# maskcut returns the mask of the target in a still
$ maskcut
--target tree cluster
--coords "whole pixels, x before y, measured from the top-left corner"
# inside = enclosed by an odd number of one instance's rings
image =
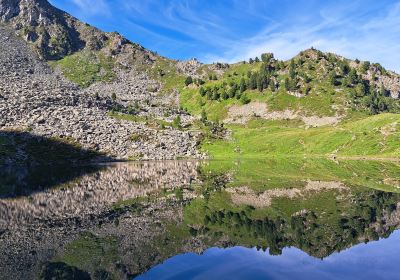
[[[263,54],[262,57],[263,62],[262,63],[259,71],[248,71],[246,76],[244,76],[239,80],[233,80],[228,83],[224,82],[221,84],[205,87],[200,87],[199,92],[202,97],[206,96],[208,100],[226,100],[231,98],[235,98],[241,100],[245,104],[251,101],[243,93],[247,90],[257,90],[261,92],[268,89],[273,92],[276,91],[279,85],[276,81],[277,74],[276,73],[276,64],[272,54]]]
[[[186,77],[186,78],[184,82],[186,86],[190,85],[191,84],[196,84],[198,86],[203,85],[205,83],[202,79],[198,78],[193,78],[190,76]]]

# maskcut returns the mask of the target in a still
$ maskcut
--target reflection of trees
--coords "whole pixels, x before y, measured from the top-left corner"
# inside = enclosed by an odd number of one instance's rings
[[[252,214],[254,208],[249,207],[245,210],[239,211],[228,210],[208,211],[204,218],[204,231],[218,231],[229,236],[237,244],[248,246],[257,246],[265,249],[268,247],[271,254],[280,254],[283,248],[289,246],[294,246],[316,257],[325,257],[336,251],[339,251],[352,245],[363,241],[376,240],[380,237],[388,236],[400,223],[388,225],[387,220],[390,215],[397,211],[397,204],[400,200],[400,195],[378,191],[366,191],[351,196],[352,202],[338,201],[338,211],[330,211],[333,213],[318,213],[312,210],[304,210],[287,217],[282,215],[274,217],[254,218]]]

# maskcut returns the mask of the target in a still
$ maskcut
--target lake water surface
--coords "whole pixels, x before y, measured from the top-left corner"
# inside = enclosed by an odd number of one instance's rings
[[[395,162],[309,160],[305,159],[272,159],[260,161],[249,160],[200,162],[194,161],[135,162],[84,166],[67,166],[3,167],[0,172],[0,279],[396,279],[400,272],[397,262],[400,256],[400,164]]]

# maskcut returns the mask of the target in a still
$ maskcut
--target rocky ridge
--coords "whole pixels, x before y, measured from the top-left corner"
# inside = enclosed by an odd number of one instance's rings
[[[37,56],[22,40],[14,35],[13,31],[5,27],[0,27],[1,46],[0,61],[0,109],[1,115],[0,124],[1,130],[12,129],[23,129],[45,137],[73,138],[85,148],[95,150],[112,156],[118,159],[136,158],[151,159],[171,159],[179,157],[201,157],[196,148],[197,139],[198,135],[194,132],[177,130],[170,128],[162,130],[151,128],[142,123],[117,120],[108,116],[108,112],[115,106],[110,98],[96,98],[95,95],[82,90],[61,76],[56,74],[43,62]],[[141,139],[131,140],[133,134],[142,135]]]
[[[85,49],[95,51],[102,49],[112,55],[124,54],[128,53],[136,59],[142,59],[142,62],[150,62],[155,55],[151,52],[146,50],[138,44],[134,44],[117,33],[107,33],[82,22],[65,12],[58,9],[53,6],[46,0],[0,0],[0,22],[4,23],[15,29],[17,34],[33,45],[38,54],[46,60],[59,59],[78,51]],[[123,61],[124,55],[120,55]]]

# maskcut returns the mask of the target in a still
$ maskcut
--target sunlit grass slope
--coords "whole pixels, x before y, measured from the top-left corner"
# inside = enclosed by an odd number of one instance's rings
[[[396,158],[400,157],[400,138],[399,127],[400,115],[396,114],[380,114],[371,116],[355,121],[348,121],[336,126],[329,126],[305,129],[306,128],[293,126],[290,121],[281,121],[277,122],[254,119],[245,125],[229,125],[229,128],[234,132],[230,140],[219,140],[207,141],[203,144],[202,149],[209,152],[210,156],[217,159],[228,158],[259,158],[275,156],[329,156],[333,155],[355,157],[361,156],[363,157]]]

